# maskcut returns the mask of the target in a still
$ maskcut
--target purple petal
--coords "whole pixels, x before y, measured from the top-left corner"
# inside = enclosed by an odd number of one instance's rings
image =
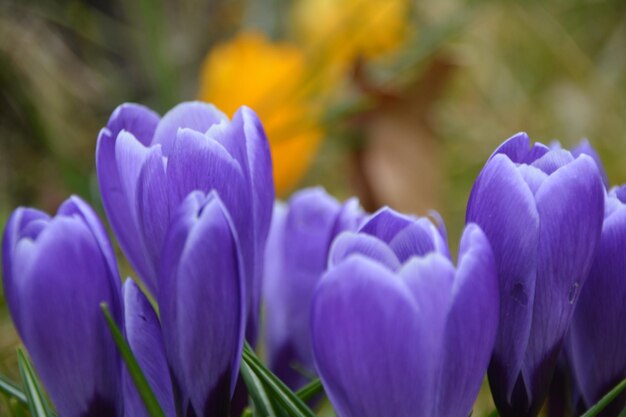
[[[520,164],[524,163],[529,164],[541,157],[551,149],[543,144],[536,142],[531,148],[530,143],[530,139],[525,132],[521,132],[514,135],[501,144],[492,154],[489,159],[490,161],[495,155],[502,154],[507,155],[509,159],[515,163]]]
[[[601,238],[589,276],[581,291],[570,329],[570,342],[569,346],[570,362],[577,378],[577,384],[588,407],[594,404],[626,376],[626,333],[621,318],[626,316],[626,305],[623,301],[626,297],[626,286],[623,279],[626,263],[623,250],[626,246],[626,207],[620,204],[620,208],[613,212],[604,222]]]
[[[491,155],[488,161],[489,161],[499,154],[505,154],[512,161],[518,163],[524,162],[529,151],[530,147],[530,137],[524,132],[519,132],[503,142]]]
[[[569,151],[561,149],[554,149],[551,150],[541,157],[532,162],[532,166],[538,168],[545,173],[549,175],[558,169],[568,164],[574,160],[574,159]]]
[[[131,133],[135,137],[145,146],[150,146],[152,142],[156,127],[159,122],[160,118],[158,114],[146,107],[138,104],[130,103],[124,103],[116,108],[112,114],[107,124],[107,128],[111,137],[116,138],[120,132],[124,130]]]
[[[399,213],[388,207],[384,207],[368,218],[358,231],[364,233],[365,233],[376,237],[387,243],[388,243],[403,229],[413,223],[415,219],[406,215]]]
[[[18,331],[20,330],[20,310],[21,306],[19,302],[18,288],[22,281],[19,276],[14,274],[14,268],[13,261],[15,256],[14,251],[19,241],[24,238],[32,240],[35,240],[48,223],[50,218],[46,213],[30,208],[18,208],[13,213],[7,222],[3,236],[2,249],[2,264],[4,296],[6,300],[13,320]]]
[[[434,377],[433,360],[423,360],[430,352],[429,325],[419,320],[419,308],[405,285],[390,272],[379,264],[360,256],[354,256],[328,272],[322,280],[314,296],[311,325],[314,354],[318,370],[327,393],[339,417],[413,416],[418,409],[428,416],[432,402],[428,387],[433,387]]]
[[[311,299],[315,288],[326,268],[329,248],[336,219],[341,207],[338,202],[319,188],[298,191],[290,200],[288,214],[282,223],[283,229],[273,231],[280,234],[278,241],[272,241],[277,238],[272,235],[268,248],[268,263],[281,263],[280,267],[274,267],[275,274],[266,275],[266,307],[268,351],[270,360],[270,366],[278,371],[278,376],[287,383],[302,385],[306,380],[301,373],[292,368],[292,364],[296,364],[314,374],[309,328]],[[290,355],[284,355],[285,350]]]
[[[594,161],[601,175],[605,188],[608,188],[609,184],[608,177],[605,170],[600,157],[593,147],[591,145],[587,139],[584,139],[579,145],[571,150],[571,154],[575,158],[582,154],[585,154],[591,157]]]
[[[173,149],[178,133],[179,129],[186,128],[203,134],[213,125],[228,121],[228,117],[211,104],[194,101],[179,104],[166,113],[159,123],[154,134],[152,145],[161,144],[163,148],[163,154],[169,157]]]
[[[396,255],[390,247],[377,237],[362,233],[346,232],[342,232],[334,241],[331,248],[328,260],[329,268],[335,266],[356,254],[362,255],[385,266],[391,271],[395,271],[399,269],[401,265]]]
[[[20,312],[20,332],[38,373],[60,415],[71,417],[90,415],[103,412],[112,415],[121,415],[122,402],[119,377],[120,363],[117,351],[100,309],[100,303],[105,302],[113,308],[119,295],[111,289],[110,269],[100,249],[98,240],[81,218],[56,216],[34,241],[27,239],[19,241],[14,252],[14,263],[22,265],[15,277],[21,281],[16,301],[22,305]]]
[[[261,290],[261,277],[263,269],[263,259],[265,244],[269,230],[275,193],[272,170],[272,164],[269,144],[262,125],[256,114],[250,108],[243,106],[235,114],[232,121],[225,129],[217,128],[207,135],[213,136],[224,145],[240,164],[244,176],[248,182],[249,192],[252,196],[252,211],[249,215],[252,219],[251,238],[254,243],[251,255],[253,259],[248,273],[249,305],[249,315],[247,337],[252,343],[256,338],[256,331]]]
[[[175,417],[174,398],[167,360],[165,354],[160,324],[156,313],[143,293],[131,279],[127,279],[123,287],[124,297],[124,321],[127,340],[162,409],[167,417]],[[124,371],[124,392],[125,414],[134,417],[148,417],[148,413],[142,400],[129,374]]]
[[[167,178],[161,153],[156,149],[151,152],[146,159],[139,174],[135,197],[135,202],[137,209],[137,221],[150,263],[157,271],[161,253],[170,219],[170,210]],[[146,283],[152,294],[156,294],[158,282]]]
[[[449,257],[447,245],[443,237],[435,226],[427,218],[421,218],[403,229],[389,242],[389,247],[394,251],[398,258],[402,263],[414,256],[423,256],[430,252],[435,251]]]
[[[96,153],[98,178],[104,207],[111,225],[120,245],[133,267],[144,281],[154,291],[156,284],[156,276],[155,267],[145,246],[144,238],[137,222],[138,216],[137,207],[135,203],[137,184],[144,163],[160,154],[160,148],[147,148],[130,133],[122,130],[116,139],[103,130],[98,140],[98,144]]]
[[[604,208],[604,188],[595,163],[589,156],[582,155],[573,162],[555,171],[543,184],[536,195],[538,212],[541,220],[538,267],[531,333],[523,367],[524,379],[532,396],[532,403],[540,404],[545,396],[558,355],[574,309],[579,292],[587,277],[601,232]]]
[[[350,198],[343,203],[335,224],[333,232],[333,237],[344,231],[356,231],[364,220],[366,215],[366,214],[360,206],[358,199],[354,198]]]
[[[474,224],[469,224],[464,231],[461,241],[459,260],[452,291],[452,305],[448,318],[445,336],[444,349],[436,415],[440,417],[449,417],[468,416],[480,389],[492,352],[497,332],[499,304],[498,284],[495,263],[489,242],[479,227]]]
[[[545,173],[538,168],[530,165],[523,164],[518,166],[517,168],[524,181],[525,181],[534,196],[538,190],[548,176],[549,175]]]
[[[211,193],[201,207],[188,230],[175,268],[163,268],[164,273],[172,273],[161,277],[164,287],[159,294],[159,303],[166,306],[162,311],[163,331],[168,357],[179,355],[169,361],[176,366],[174,371],[197,415],[227,415],[229,403],[237,378],[243,341],[245,299],[244,287],[238,243],[229,215],[216,193]],[[165,250],[179,251],[181,241],[174,228],[173,235],[169,235]],[[184,211],[176,214],[188,219],[189,215]],[[191,195],[192,200],[198,197]],[[183,205],[182,210],[189,208]]]
[[[174,195],[170,196],[170,211],[174,212],[182,200],[191,192],[195,190],[206,192],[216,190],[224,204],[230,209],[239,233],[243,235],[246,229],[250,229],[252,220],[248,218],[251,212],[250,199],[246,192],[246,182],[240,165],[220,143],[190,129],[181,129],[168,160],[167,174],[170,192]]]
[[[533,195],[518,169],[505,155],[495,155],[486,165],[476,181],[472,190],[468,204],[466,221],[477,223],[482,229],[491,243],[497,266],[501,301],[499,317],[500,327],[489,372],[492,383],[494,397],[499,404],[505,404],[510,401],[513,389],[520,371],[530,332],[533,300],[535,292],[535,286],[538,242],[539,238],[539,217]]]

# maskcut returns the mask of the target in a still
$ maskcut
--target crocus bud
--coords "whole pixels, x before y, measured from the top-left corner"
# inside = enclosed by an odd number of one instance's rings
[[[329,249],[332,241],[337,234],[345,230],[355,230],[364,215],[356,200],[352,198],[342,205],[320,188],[313,188],[300,191],[292,196],[288,205],[276,204],[266,250],[264,282],[264,297],[266,325],[266,342],[270,368],[289,386],[293,389],[299,388],[307,382],[306,374],[315,375],[309,330],[311,299],[315,288],[326,268]]]
[[[115,110],[105,128],[100,131],[96,153],[98,178],[106,213],[124,252],[139,275],[153,294],[158,292],[159,261],[166,233],[178,206],[189,193],[195,190],[206,192],[217,190],[232,219],[239,242],[243,262],[245,282],[248,288],[247,311],[249,318],[248,336],[252,341],[256,336],[264,246],[270,224],[274,194],[269,146],[261,124],[254,112],[243,106],[231,120],[213,106],[198,102],[188,102],[176,106],[161,119],[158,115],[145,107],[133,104],[123,104]]]
[[[331,250],[332,264],[320,282],[313,299],[311,327],[315,361],[325,389],[339,417],[409,417],[418,414],[427,417],[467,417],[478,393],[491,355],[497,328],[498,294],[494,260],[489,243],[478,226],[468,224],[461,240],[458,267],[454,267],[446,253],[437,250],[437,241],[414,222],[401,230],[391,242],[373,235],[344,233],[337,238]],[[379,231],[387,239],[402,218],[386,210],[361,228]],[[428,248],[422,255],[404,257],[415,248]]]
[[[503,143],[491,156],[475,182],[468,203],[466,221],[479,224],[491,242],[497,266],[500,294],[500,325],[489,372],[489,379],[496,406],[503,417],[520,416],[529,417],[537,415],[546,395],[556,362],[577,301],[579,292],[586,279],[600,235],[604,206],[604,187],[595,161],[584,153],[575,158],[566,150],[558,148],[551,149],[538,142],[531,147],[529,137],[521,132]]]
[[[626,332],[624,326],[624,317],[626,317],[626,284],[624,277],[626,270],[626,185],[612,190],[607,196],[602,233],[588,279],[583,287],[573,316],[566,350],[569,364],[578,391],[585,407],[589,408],[597,402],[616,385],[626,377]],[[602,416],[617,416],[626,403],[626,397],[623,393],[606,408]]]
[[[14,323],[32,359],[35,368],[60,416],[69,417],[122,416],[122,392],[120,383],[121,361],[100,307],[101,302],[107,303],[118,326],[122,321],[120,294],[120,281],[112,247],[104,230],[96,215],[88,205],[78,197],[71,197],[59,209],[56,216],[50,217],[45,213],[27,208],[18,208],[7,222],[3,242],[3,269],[5,294]]]
[[[191,408],[192,412],[184,411],[184,415],[207,416],[227,416],[230,399],[233,393],[239,369],[245,325],[245,287],[240,247],[232,218],[215,191],[206,196],[199,192],[193,192],[185,199],[175,214],[164,245],[158,299],[166,354],[173,373],[177,391],[181,393],[184,410]]]

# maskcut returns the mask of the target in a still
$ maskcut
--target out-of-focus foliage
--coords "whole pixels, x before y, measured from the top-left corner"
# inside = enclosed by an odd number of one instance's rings
[[[274,173],[277,192],[283,194],[294,187],[312,161],[322,136],[319,105],[302,90],[308,75],[304,53],[296,46],[286,43],[273,43],[260,33],[244,32],[228,43],[216,45],[208,55],[202,67],[200,94],[201,99],[215,104],[231,117],[238,107],[245,104],[255,110],[263,122],[272,150]]]

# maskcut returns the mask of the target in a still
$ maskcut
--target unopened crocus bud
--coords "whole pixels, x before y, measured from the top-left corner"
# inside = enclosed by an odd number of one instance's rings
[[[383,209],[362,226],[360,233],[345,232],[336,239],[331,250],[329,269],[321,280],[314,296],[311,323],[313,349],[317,368],[327,393],[339,417],[409,417],[418,414],[427,417],[465,417],[469,415],[487,368],[497,329],[498,294],[494,260],[489,243],[478,226],[468,225],[461,241],[459,261],[456,269],[451,262],[438,231],[424,222]]]
[[[587,277],[600,235],[604,206],[604,187],[596,164],[591,157],[583,153],[575,157],[568,151],[557,147],[551,148],[539,143],[530,146],[530,138],[521,132],[503,143],[489,159],[474,184],[468,204],[466,221],[479,224],[490,241],[496,260],[500,292],[500,325],[489,372],[489,381],[497,408],[503,417],[531,417],[537,415],[546,396],[556,362],[575,307],[579,292]]]
[[[269,145],[260,121],[252,110],[243,106],[230,120],[214,106],[198,102],[190,102],[177,105],[162,118],[145,107],[133,104],[123,104],[114,111],[106,127],[101,130],[96,151],[98,179],[105,210],[122,249],[139,275],[153,294],[157,295],[161,253],[168,228],[179,205],[193,190],[208,192],[215,189],[231,215],[238,238],[244,265],[244,274],[247,290],[248,338],[253,341],[256,337],[264,247],[271,220],[274,191]]]
[[[207,416],[227,416],[239,370],[245,325],[245,284],[241,251],[232,217],[217,193],[213,191],[207,195],[200,192],[192,192],[182,203],[176,213],[165,241],[157,300],[159,305],[165,349],[184,410],[191,409],[184,415]]]
[[[585,408],[591,407],[626,377],[626,329],[624,325],[626,314],[626,283],[625,279],[626,272],[626,185],[611,190],[606,198],[604,221],[600,240],[588,279],[582,289],[571,324],[567,347],[567,358],[576,387]],[[622,394],[603,411],[602,416],[617,416],[626,404],[626,396]]]
[[[315,375],[311,346],[309,328],[311,301],[314,290],[327,266],[329,248],[336,235],[345,230],[355,230],[364,216],[356,200],[352,199],[341,204],[319,187],[300,191],[293,196],[286,205],[276,204],[266,250],[264,288],[266,342],[270,368],[288,385],[293,389],[299,388],[307,382],[306,375]]]
[[[3,269],[5,294],[14,323],[32,359],[35,368],[61,417],[98,417],[103,416],[122,417],[123,405],[120,378],[122,364],[100,307],[101,302],[107,304],[115,321],[121,326],[122,320],[120,293],[120,281],[112,247],[100,222],[91,208],[78,197],[71,197],[59,209],[54,218],[34,209],[18,208],[8,221],[3,238]]]

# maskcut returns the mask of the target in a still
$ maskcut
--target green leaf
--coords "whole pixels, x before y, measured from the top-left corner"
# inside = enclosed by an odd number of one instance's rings
[[[615,399],[626,387],[626,378],[617,385],[608,393],[593,406],[580,417],[594,417],[597,415]]]
[[[253,401],[255,408],[255,413],[264,417],[278,417],[274,409],[273,405],[266,392],[263,384],[256,374],[252,371],[247,363],[241,362],[240,372],[246,385],[249,394]]]
[[[52,417],[53,415],[44,393],[31,365],[21,349],[17,349],[19,371],[24,384],[28,406],[32,417]]]
[[[21,403],[25,405],[27,404],[27,400],[26,396],[22,390],[18,385],[11,381],[6,377],[0,374],[0,392],[5,394],[11,398],[15,398]]]
[[[263,365],[247,343],[244,345],[243,358],[243,363],[247,364],[269,390],[280,404],[289,412],[292,417],[315,417],[314,412],[277,377]]]
[[[148,412],[149,416],[154,417],[166,417],[160,406],[151,388],[130,348],[120,330],[113,319],[106,303],[101,303],[101,307],[114,340],[119,350],[131,376],[139,394]]]
[[[323,392],[323,386],[320,379],[316,378],[300,389],[295,393],[301,400],[306,402],[311,399],[318,394]]]

